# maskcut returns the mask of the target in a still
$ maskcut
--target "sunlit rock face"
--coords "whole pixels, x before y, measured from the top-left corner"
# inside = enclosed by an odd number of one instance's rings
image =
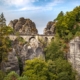
[[[41,57],[45,58],[44,55],[42,47],[41,48],[39,44],[41,43],[34,38],[32,38],[29,40],[29,44],[27,45],[26,43],[23,47],[21,53],[21,57],[23,62],[26,60],[32,59],[38,57],[36,58]]]
[[[76,69],[80,76],[80,37],[76,37],[75,39],[71,40],[69,44],[70,48],[68,56],[68,59],[71,63],[74,69]]]
[[[13,50],[8,53],[8,55],[7,60],[2,62],[1,69],[2,70],[5,72],[15,71],[15,72],[19,74],[20,73],[18,60],[15,50],[14,48]]]
[[[35,57],[40,57],[42,55],[43,57],[43,53],[42,46],[41,48],[39,44],[41,43],[34,38],[31,38],[30,41],[30,46],[29,44],[28,48],[29,46],[28,51],[29,52],[33,54],[30,56],[30,60],[31,59]],[[30,52],[31,49],[32,52]]]
[[[13,28],[15,32],[17,32],[21,34],[32,35],[38,34],[38,29],[37,31],[36,26],[34,22],[33,22],[29,19],[24,19],[22,16],[19,20],[17,19],[16,19],[12,21],[11,20],[8,26],[12,27]]]
[[[51,35],[55,34],[55,22],[50,21],[50,23],[49,21],[45,29],[44,30],[44,34],[47,35]]]

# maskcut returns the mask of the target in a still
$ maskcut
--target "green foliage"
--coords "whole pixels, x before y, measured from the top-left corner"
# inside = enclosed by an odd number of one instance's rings
[[[9,49],[10,51],[11,45],[11,41],[8,36],[10,35],[8,34],[10,34],[14,31],[9,27],[0,27],[0,65],[2,61],[3,60],[7,60],[7,56]]]
[[[4,75],[6,74],[1,71],[0,72],[0,80],[29,80],[27,76],[19,76],[16,72],[12,71],[6,75]]]
[[[80,22],[80,6],[77,6],[73,11],[76,18],[77,19],[75,20]]]
[[[18,80],[30,80],[26,77],[28,76],[22,76],[24,77],[19,77]]]
[[[57,80],[75,80],[75,72],[73,72],[71,65],[69,62],[60,58],[55,61],[56,69],[56,73],[58,77],[57,76]]]
[[[2,71],[0,69],[0,80],[4,80],[4,78],[6,74]]]
[[[47,80],[47,76],[48,72],[47,63],[45,61],[38,59],[34,59],[32,60],[28,60],[26,61],[23,73],[23,75],[27,76],[29,79],[30,80]]]
[[[5,74],[1,71],[0,72],[0,80],[75,80],[75,75],[76,75],[72,68],[71,64],[68,62],[66,57],[65,57],[69,47],[68,46],[68,42],[73,38],[76,36],[80,36],[80,6],[76,7],[73,11],[67,12],[66,12],[65,16],[64,13],[62,11],[60,12],[55,20],[56,22],[55,26],[56,30],[55,28],[56,33],[54,41],[51,42],[48,46],[47,45],[47,42],[42,41],[44,40],[39,39],[40,43],[41,41],[41,46],[44,48],[46,45],[47,47],[46,47],[44,53],[45,51],[45,59],[47,60],[36,59],[38,58],[36,58],[32,60],[28,60],[25,62],[24,71],[23,70],[23,65],[20,58],[18,58],[19,62],[19,67],[21,71],[22,75],[20,78],[19,75],[12,71],[13,72],[10,72],[5,78]],[[5,19],[3,13],[2,13],[0,18],[0,22],[2,27],[0,27],[0,65],[3,60],[6,60],[8,51],[12,50],[11,49],[11,41],[8,36],[14,31],[9,27],[4,27],[5,21]],[[25,42],[23,38],[22,38],[16,33],[18,36],[17,41],[18,39],[19,44],[22,44],[22,46]]]
[[[77,7],[72,11],[70,12],[66,12],[66,14],[64,16],[59,18],[56,24],[56,34],[58,34],[60,39],[62,39],[66,41],[68,41],[72,39],[76,34],[78,32],[79,35],[80,27],[80,23],[79,25],[80,19],[80,6],[79,6]],[[58,16],[59,16],[59,15],[58,14]]]
[[[62,10],[58,15],[56,19],[54,20],[58,20],[61,19],[64,15],[63,11]]]
[[[46,58],[46,59],[48,62],[48,66],[49,72],[48,77],[49,79],[47,80],[51,79],[49,80],[76,80],[75,77],[76,73],[75,75],[75,71],[73,71],[71,64],[65,59],[67,59],[66,55],[66,51],[68,43],[67,45],[64,41],[65,40],[58,39],[60,38],[56,36],[54,40],[50,43],[50,46],[49,44],[45,50]]]
[[[73,71],[71,65],[67,62],[69,61],[64,60],[61,58],[56,59],[55,61],[49,60],[46,62],[42,60],[36,58],[36,59],[26,61],[25,67],[24,68],[23,75],[28,77],[28,80],[75,80],[75,73]]]
[[[21,37],[19,36],[18,35],[17,40],[21,46],[22,45],[25,44],[26,41]]]
[[[63,49],[64,45],[61,45],[63,44],[58,41],[52,41],[49,46],[45,49],[45,55],[46,53],[45,57],[46,55],[46,60],[50,60],[48,59],[54,60],[58,59],[60,57],[64,59],[64,54]]]
[[[56,59],[55,61],[51,61],[51,60],[48,61],[48,67],[50,72],[52,72],[52,74],[53,76],[52,77],[54,77],[53,79],[50,79],[50,80],[53,80],[54,79],[54,80],[75,80],[75,73],[73,72],[71,65],[68,63],[68,61],[64,60],[61,58]],[[50,77],[51,78],[51,76]],[[55,77],[54,76],[55,76]]]
[[[48,76],[47,80],[56,80],[57,79],[56,70],[56,66],[54,62],[55,61],[49,60],[47,61],[48,67]]]
[[[4,79],[5,80],[17,80],[19,77],[19,75],[13,71],[9,73]]]
[[[44,39],[38,37],[38,41],[39,41],[42,48],[45,48],[47,46],[48,42],[46,41],[44,41]]]
[[[6,20],[3,13],[1,13],[0,18],[0,27],[2,27],[6,26]]]
[[[0,16],[0,65],[2,61],[3,60],[7,60],[6,56],[7,56],[9,49],[10,51],[11,45],[11,41],[8,36],[9,36],[9,33],[10,35],[13,31],[12,28],[11,28],[7,26],[6,25],[6,21],[4,17],[3,12]]]

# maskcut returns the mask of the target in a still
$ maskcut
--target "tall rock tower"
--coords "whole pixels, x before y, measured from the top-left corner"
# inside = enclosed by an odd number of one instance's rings
[[[29,19],[25,19],[23,17],[19,18],[19,19],[20,20],[16,19],[12,21],[11,20],[8,26],[12,27],[14,31],[19,33],[20,34],[33,35],[39,34],[38,33],[38,29],[37,31],[36,26],[34,22],[33,22]]]

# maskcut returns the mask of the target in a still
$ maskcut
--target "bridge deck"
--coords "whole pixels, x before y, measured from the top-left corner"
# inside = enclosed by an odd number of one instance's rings
[[[18,35],[20,36],[55,36],[53,35],[46,35],[40,34],[34,35],[22,34]],[[10,35],[13,36],[18,36],[14,34],[13,34]]]

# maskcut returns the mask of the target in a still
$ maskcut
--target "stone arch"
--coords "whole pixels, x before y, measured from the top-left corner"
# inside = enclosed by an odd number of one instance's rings
[[[38,46],[38,42],[36,38],[34,37],[36,36],[33,36],[29,38],[29,46],[33,48],[35,50]]]
[[[46,37],[45,36],[45,41],[48,42],[48,38]]]
[[[33,36],[29,38],[29,43],[31,39],[34,38],[35,40],[35,37]]]
[[[17,44],[18,44],[19,41],[23,42],[21,41],[25,39],[24,38],[20,36],[21,37],[17,37],[14,39],[14,43]]]
[[[53,38],[52,36],[51,41],[54,40],[54,36]]]

